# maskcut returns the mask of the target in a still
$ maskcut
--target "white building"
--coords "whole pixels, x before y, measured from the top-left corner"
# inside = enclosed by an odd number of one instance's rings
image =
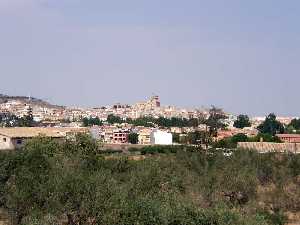
[[[171,133],[164,131],[159,130],[155,130],[151,132],[150,137],[150,141],[151,145],[172,145],[173,141],[173,138]]]

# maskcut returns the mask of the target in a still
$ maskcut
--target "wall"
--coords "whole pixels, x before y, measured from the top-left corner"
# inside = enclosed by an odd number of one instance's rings
[[[285,152],[300,153],[300,143],[276,143],[258,142],[242,142],[238,143],[238,148],[246,149],[255,150],[262,153],[271,152],[281,152],[281,153]]]
[[[14,224],[13,221],[13,219],[11,215],[6,209],[2,208],[0,208],[0,225],[10,225]]]
[[[158,131],[155,131],[151,133],[150,138],[150,143],[153,145],[157,144],[158,145],[172,145],[172,134],[170,133]]]

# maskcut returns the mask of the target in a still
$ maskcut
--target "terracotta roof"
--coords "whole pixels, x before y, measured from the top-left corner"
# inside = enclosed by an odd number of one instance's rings
[[[68,134],[66,133],[81,132],[85,132],[85,130],[80,128],[50,128],[30,127],[17,127],[13,128],[0,128],[0,135],[1,135],[13,138],[30,138],[40,136],[40,135],[48,137],[60,138],[64,137]]]

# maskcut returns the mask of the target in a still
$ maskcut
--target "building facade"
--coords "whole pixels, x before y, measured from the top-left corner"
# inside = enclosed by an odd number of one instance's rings
[[[287,143],[300,143],[300,134],[278,134],[276,135],[282,142]]]
[[[152,131],[152,129],[148,129],[146,128],[142,130],[137,134],[139,134],[138,139],[139,144],[145,145],[149,145],[151,144],[150,140],[150,136]]]
[[[153,145],[172,145],[173,143],[173,138],[171,133],[164,131],[159,130],[155,130],[151,132],[150,137],[150,144]]]
[[[56,139],[63,139],[69,136],[76,135],[74,134],[81,133],[87,133],[87,130],[82,128],[50,128],[28,127],[16,127],[14,128],[0,128],[0,150],[13,150],[18,149],[24,146],[26,143],[28,141],[35,137],[41,136]]]

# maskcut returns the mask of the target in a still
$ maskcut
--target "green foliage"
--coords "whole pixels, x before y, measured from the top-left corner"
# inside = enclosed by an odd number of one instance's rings
[[[180,140],[180,134],[176,133],[172,133],[172,137],[173,143],[181,143]]]
[[[300,130],[300,119],[293,119],[290,123],[289,125],[293,127],[295,128],[293,129]]]
[[[269,134],[273,136],[276,134],[280,134],[284,132],[284,127],[280,122],[276,120],[276,115],[272,113],[268,115],[263,123],[258,126],[258,129],[261,133],[265,134]]]
[[[131,147],[127,149],[129,150],[128,151],[132,153],[140,152],[140,149],[139,148]]]
[[[206,121],[206,124],[209,128],[209,132],[211,137],[213,137],[217,135],[218,128],[219,129],[221,129],[226,127],[223,121],[228,117],[225,114],[222,109],[217,108],[213,106],[212,107],[209,112],[209,117]]]
[[[147,146],[140,149],[140,151],[142,155],[150,154],[165,153],[163,154],[168,153],[176,153],[179,148],[180,150],[180,147],[170,146]]]
[[[269,137],[271,136],[260,134],[256,136],[258,137],[262,137],[265,142],[269,142],[282,143],[281,139],[279,137],[275,136]]]
[[[239,133],[241,134],[237,134],[233,136],[232,135],[231,141],[234,143],[242,142],[246,142],[248,139],[247,135],[243,134]]]
[[[169,119],[168,118],[160,117],[155,122],[158,126],[163,127],[196,127],[200,124],[199,123],[198,119],[193,118],[189,119],[181,118],[177,118],[173,117]]]
[[[241,129],[245,127],[250,127],[251,125],[250,119],[249,119],[248,115],[239,115],[236,121],[235,121],[233,126],[237,128],[241,128]]]
[[[109,116],[108,114],[107,121],[110,125],[111,124],[119,123],[120,124],[124,122],[122,119],[122,118],[119,117],[112,114],[110,114]]]
[[[7,208],[15,217],[17,224],[84,224],[91,225],[98,224],[113,225],[117,224],[140,225],[160,224],[165,225],[262,225],[285,224],[286,220],[284,213],[289,211],[296,212],[299,208],[300,192],[297,187],[300,173],[300,155],[261,154],[251,151],[234,150],[230,157],[224,155],[222,151],[216,150],[201,151],[197,148],[188,146],[154,146],[141,149],[145,159],[140,161],[133,161],[124,155],[118,155],[104,159],[99,151],[97,143],[88,136],[79,135],[62,143],[43,137],[36,138],[30,142],[20,151],[13,153],[0,153],[0,203],[3,208]],[[240,135],[235,137],[235,141],[245,138]]]
[[[133,148],[130,149],[131,152],[139,152],[143,155],[148,155],[165,154],[175,154],[181,152],[199,152],[199,150],[202,150],[198,147],[193,146],[177,145],[158,145],[156,146],[146,146],[142,148],[137,149]]]
[[[156,119],[151,117],[140,117],[142,118],[133,119],[135,120],[127,118],[126,121],[127,123],[132,124],[136,126],[153,127],[155,127],[155,123]]]
[[[174,117],[170,118],[158,117],[160,118],[148,117],[140,117],[142,118],[132,119],[126,119],[126,122],[130,124],[132,124],[136,126],[153,127],[157,127],[155,126],[168,128],[173,127],[197,127],[199,124],[199,119],[195,118],[188,119],[184,118],[180,118]]]
[[[98,118],[100,117],[88,117],[90,118],[85,117],[82,121],[84,126],[87,127],[91,126],[96,125],[100,126],[103,125],[102,121]]]
[[[273,224],[280,225],[284,225],[288,222],[285,215],[281,212],[276,212],[272,213],[265,211],[261,212],[261,215]]]
[[[194,131],[196,132],[191,132],[187,134],[186,143],[182,143],[185,144],[189,144],[198,145],[203,144],[207,145],[211,143],[212,141],[212,137],[211,137],[209,132],[203,131]]]
[[[213,142],[213,147],[218,148],[232,149],[237,147],[237,144],[240,142],[260,142],[262,139],[264,142],[268,142],[281,143],[281,141],[277,136],[273,136],[270,134],[265,134],[259,133],[259,134],[253,137],[248,137],[244,134],[237,134],[231,137],[225,138],[214,143]]]
[[[286,128],[285,132],[288,133],[298,133],[299,135],[300,131],[300,119],[295,119],[297,118],[293,119],[290,123]]]
[[[230,149],[235,148],[237,147],[237,143],[240,142],[245,142],[249,141],[249,138],[244,134],[238,134],[231,137],[223,139],[213,144],[214,147],[217,148],[226,148]]]
[[[57,144],[48,139],[37,139],[37,141],[28,143],[25,147],[24,151],[17,155],[14,161],[15,167],[10,171],[11,175],[7,182],[5,187],[6,203],[5,202],[6,207],[14,209],[16,215],[17,221],[21,221],[22,217],[39,208],[43,208],[47,201],[45,198],[49,189],[48,183],[51,170],[51,158],[52,152],[56,147]],[[45,152],[48,150],[49,148],[49,152]]]
[[[268,142],[281,143],[281,141],[277,136],[273,136],[270,134],[267,133],[263,134],[265,133],[260,133],[254,137],[248,139],[249,142],[260,142],[262,139],[264,142]]]
[[[223,120],[227,118],[222,110],[214,107],[210,110],[210,116],[207,120],[203,118],[190,118],[190,119],[174,117],[170,118],[161,117],[157,118],[147,116],[135,119],[133,119],[127,118],[125,122],[136,126],[153,127],[162,127],[166,128],[175,127],[198,127],[200,123],[206,123],[210,128],[211,133],[216,132],[217,129],[226,127],[224,126]],[[107,122],[111,124],[118,123],[123,123],[124,121],[119,117],[112,114],[107,117]]]
[[[138,144],[138,139],[139,135],[136,133],[131,133],[128,135],[128,139],[129,143],[134,144]]]
[[[128,120],[128,122],[133,124],[137,126],[154,127],[154,126],[165,127],[196,127],[200,124],[199,123],[198,119],[193,118],[191,119],[179,118],[171,117],[173,118],[168,118],[160,117],[156,119],[157,118],[149,117],[144,117],[133,120]]]

